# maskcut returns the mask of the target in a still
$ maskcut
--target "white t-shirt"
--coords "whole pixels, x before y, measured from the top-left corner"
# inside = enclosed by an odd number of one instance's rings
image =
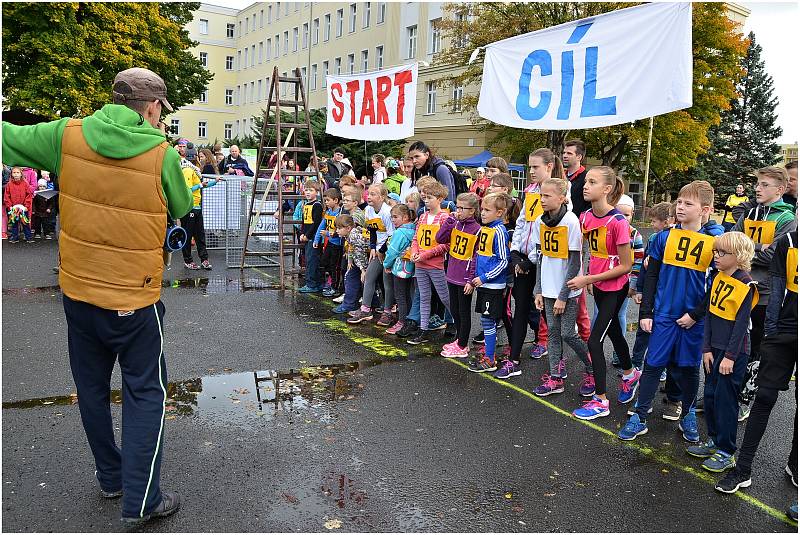
[[[380,184],[385,180],[386,176],[386,170],[383,166],[374,171],[372,182],[374,184]]]
[[[400,194],[401,202],[405,203],[408,195],[415,192],[419,192],[416,186],[412,184],[411,178],[406,178],[401,185],[401,192]]]
[[[538,268],[541,272],[541,289],[543,297],[557,299],[564,285],[568,267],[568,260],[549,256],[542,251],[541,234],[543,224],[541,215],[534,223],[532,231],[535,250],[540,251],[538,259]],[[566,239],[568,251],[582,252],[582,236],[578,218],[571,210],[567,210],[565,215],[556,227],[552,227],[553,230],[566,231]],[[574,290],[569,293],[570,299],[579,296],[583,290]],[[582,266],[577,275],[582,275]]]

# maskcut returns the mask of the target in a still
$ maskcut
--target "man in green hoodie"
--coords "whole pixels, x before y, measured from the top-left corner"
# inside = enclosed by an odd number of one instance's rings
[[[122,498],[122,521],[133,524],[174,513],[180,505],[178,494],[160,490],[160,469],[163,447],[167,376],[163,348],[163,318],[165,309],[159,298],[163,268],[162,250],[168,215],[178,219],[190,210],[193,199],[181,173],[179,154],[167,144],[160,120],[163,108],[173,111],[167,99],[165,82],[150,70],[135,68],[119,72],[113,83],[113,102],[83,120],[67,119],[21,127],[2,122],[2,162],[46,170],[60,175],[59,279],[67,322],[70,363],[78,394],[82,422],[95,460],[97,477],[103,498]],[[118,357],[123,380],[122,448],[117,447],[110,410],[110,377]]]
[[[759,301],[751,313],[751,345],[750,362],[759,360],[761,343],[763,339],[766,308],[769,297],[771,285],[769,269],[778,239],[798,228],[793,206],[782,201],[782,197],[786,191],[788,183],[788,174],[784,168],[776,167],[766,167],[755,171],[756,179],[755,189],[756,201],[749,201],[740,205],[742,212],[733,230],[747,234],[755,243],[755,255],[752,262],[751,275],[758,284]],[[746,418],[749,410],[744,406],[740,412],[740,420]]]

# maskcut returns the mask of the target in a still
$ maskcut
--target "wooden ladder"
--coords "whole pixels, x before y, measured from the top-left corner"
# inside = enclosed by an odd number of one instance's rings
[[[300,243],[293,230],[293,225],[303,223],[283,211],[284,201],[299,202],[305,198],[301,193],[301,181],[306,177],[318,178],[318,171],[297,171],[293,169],[282,169],[280,164],[284,155],[289,153],[297,163],[299,153],[310,153],[313,161],[317,162],[315,146],[300,68],[296,68],[293,76],[280,76],[275,66],[269,89],[269,94],[257,156],[257,164],[248,211],[249,223],[245,238],[240,270],[253,266],[247,265],[247,257],[258,257],[269,260],[279,268],[281,287],[285,288],[289,282],[286,277],[303,271],[298,264],[295,252],[306,246]],[[264,212],[265,202],[277,200],[277,231],[258,230],[261,217],[268,214]],[[256,241],[267,237],[277,237],[277,248],[269,250],[256,250],[252,247]],[[282,100],[280,96],[281,82],[293,86],[293,100]],[[299,146],[297,131],[307,131],[308,146]],[[285,106],[293,116],[293,122],[282,122],[281,111]],[[288,252],[291,256],[291,267],[287,266],[283,256]],[[274,167],[270,167],[270,158],[277,151]],[[270,139],[275,139],[275,145],[270,145]],[[305,118],[301,123],[301,109]],[[288,233],[284,225],[289,225]],[[257,196],[260,200],[256,206]]]

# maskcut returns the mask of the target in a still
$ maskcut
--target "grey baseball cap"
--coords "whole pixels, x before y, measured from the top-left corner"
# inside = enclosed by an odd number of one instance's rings
[[[165,82],[162,78],[152,71],[142,68],[131,68],[120,72],[115,77],[112,89],[115,97],[123,100],[148,101],[159,100],[166,109],[170,112],[174,111],[167,99],[167,94]]]

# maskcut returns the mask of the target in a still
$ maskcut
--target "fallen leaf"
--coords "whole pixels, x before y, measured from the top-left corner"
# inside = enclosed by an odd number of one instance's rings
[[[513,495],[511,492],[506,492],[504,496],[507,499],[512,499]]]
[[[50,405],[54,403],[53,401],[45,401],[44,400],[43,405]]]
[[[670,472],[666,469],[662,469],[661,472],[664,473],[668,473]]]
[[[333,519],[329,520],[324,523],[324,527],[329,530],[338,529],[342,527],[342,523],[341,520],[336,519]]]
[[[286,501],[293,504],[298,503],[299,500],[293,495],[288,493],[283,493],[283,497],[284,497]]]
[[[555,496],[555,493],[545,493],[544,496],[547,497],[551,497]]]
[[[176,419],[176,416],[174,415],[169,415],[165,417],[165,420],[172,420]]]

